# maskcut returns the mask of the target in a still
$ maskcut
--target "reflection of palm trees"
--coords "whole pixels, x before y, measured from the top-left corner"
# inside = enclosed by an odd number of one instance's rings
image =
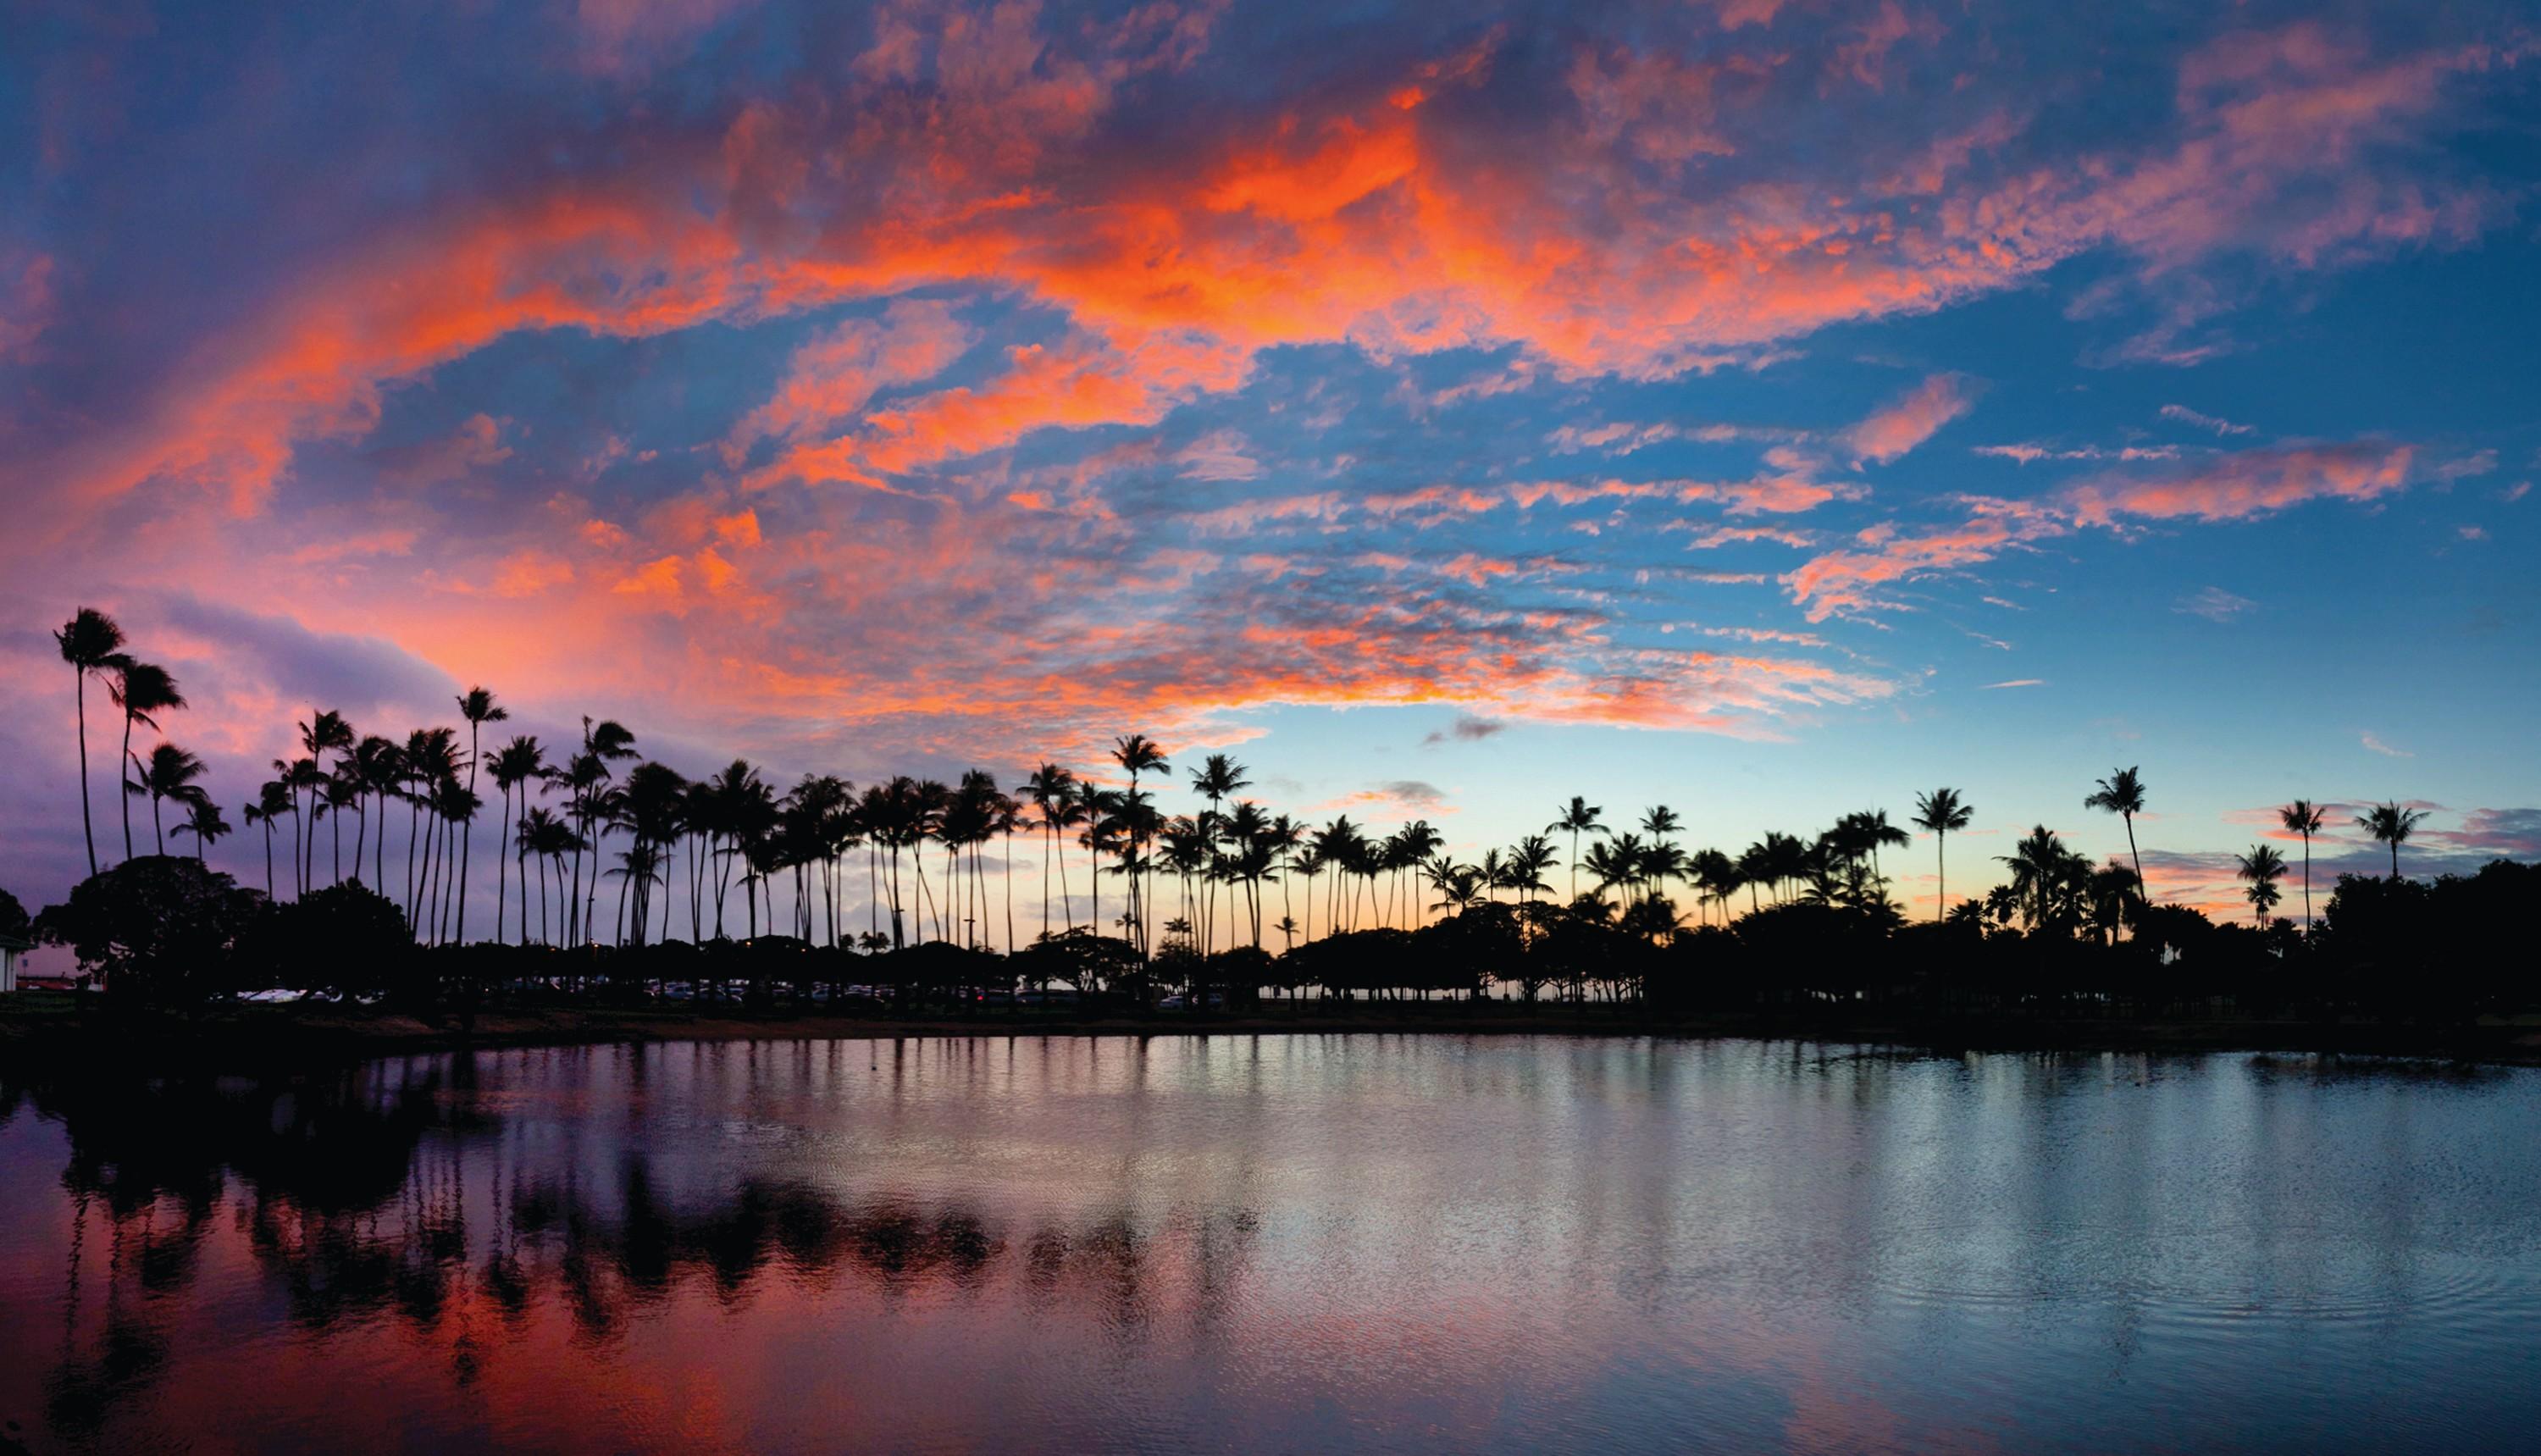
[[[2268,912],[2280,902],[2282,893],[2278,883],[2287,872],[2287,865],[2282,855],[2272,845],[2256,844],[2248,853],[2237,856],[2236,876],[2247,883],[2245,896],[2254,908],[2254,915],[2259,928],[2265,930]]]
[[[95,848],[86,746],[85,686],[91,675],[105,675],[112,669],[125,638],[120,627],[111,618],[92,608],[83,607],[55,634],[61,660],[74,667],[79,758],[82,794],[83,824],[90,875],[94,876],[99,870]]]
[[[2400,877],[2397,856],[2399,846],[2411,837],[2416,827],[2427,817],[2424,811],[2402,806],[2395,801],[2374,806],[2355,821],[2375,840],[2386,843],[2391,855],[2391,878],[2396,881]]]
[[[2314,836],[2321,831],[2325,822],[2325,810],[2305,799],[2298,799],[2280,810],[2280,821],[2286,829],[2300,836],[2303,843],[2303,884],[2306,939],[2310,935],[2312,924],[2310,886],[2311,844]]]
[[[1973,809],[1954,788],[1944,787],[1919,796],[1916,817],[1912,823],[1936,837],[1936,921],[1947,911],[1945,842],[1947,834],[1964,830],[1972,820]]]

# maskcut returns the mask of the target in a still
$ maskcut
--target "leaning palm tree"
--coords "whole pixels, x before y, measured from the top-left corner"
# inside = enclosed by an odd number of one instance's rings
[[[205,770],[205,764],[196,756],[170,743],[158,744],[146,764],[136,759],[132,764],[132,781],[127,786],[127,796],[147,796],[151,802],[156,852],[164,856],[166,850],[161,805],[170,798],[191,806],[204,792],[195,782]]]
[[[1918,813],[1912,822],[1918,827],[1934,835],[1936,842],[1936,921],[1947,911],[1946,889],[1945,839],[1947,834],[1964,830],[1972,820],[1973,809],[1954,788],[1943,787],[1918,796]]]
[[[138,763],[131,750],[131,729],[135,721],[158,730],[157,713],[183,708],[187,705],[173,677],[163,668],[118,655],[111,665],[116,675],[109,685],[109,696],[125,717],[121,758],[126,767],[123,830],[126,859],[132,857],[129,800],[147,791],[130,780],[129,769]]]
[[[2388,845],[2391,858],[2391,879],[2400,878],[2397,857],[2399,846],[2411,837],[2415,829],[2427,817],[2426,812],[2401,806],[2396,801],[2374,806],[2356,821],[2371,837]]]
[[[2142,882],[2141,859],[2133,830],[2133,817],[2145,809],[2145,789],[2136,766],[2113,770],[2112,776],[2098,781],[2096,790],[2083,800],[2084,807],[2119,813],[2125,821],[2131,853],[2140,886]]]
[[[1579,837],[1584,833],[1604,833],[1606,829],[1600,818],[1602,807],[1586,805],[1584,797],[1574,795],[1569,804],[1561,810],[1559,818],[1547,827],[1546,833],[1567,832],[1573,844],[1570,859],[1570,897],[1574,902],[1578,898],[1577,879],[1580,866]]]
[[[2305,799],[2298,799],[2280,810],[2280,818],[2284,828],[2300,836],[2303,842],[2303,887],[2305,917],[2305,936],[2309,936],[2312,925],[2310,875],[2312,838],[2324,827],[2326,811]]]
[[[99,868],[95,851],[85,729],[85,685],[92,675],[105,675],[112,669],[125,639],[120,626],[109,617],[92,608],[82,608],[54,634],[62,661],[74,666],[83,819],[90,874],[94,877]]]
[[[188,802],[188,816],[173,832],[179,835],[191,835],[197,839],[197,864],[204,863],[206,847],[232,832],[232,827],[225,818],[219,806],[208,794],[198,791]]]
[[[2237,856],[2236,876],[2249,885],[2244,894],[2252,905],[2258,927],[2264,930],[2268,913],[2280,901],[2282,894],[2278,883],[2287,870],[2282,855],[2271,845],[2259,844],[2253,846],[2249,853]]]

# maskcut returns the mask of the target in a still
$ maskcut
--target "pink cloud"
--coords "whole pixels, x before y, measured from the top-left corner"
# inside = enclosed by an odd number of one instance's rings
[[[1960,377],[1944,374],[1930,376],[1915,389],[1870,415],[1847,433],[1846,441],[1856,456],[1856,465],[1865,460],[1886,465],[1924,443],[1948,422],[1966,413],[1974,403]]]

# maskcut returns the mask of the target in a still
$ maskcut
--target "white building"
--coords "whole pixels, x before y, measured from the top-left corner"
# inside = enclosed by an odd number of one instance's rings
[[[33,948],[33,941],[0,933],[0,994],[18,989],[20,963],[25,953]]]

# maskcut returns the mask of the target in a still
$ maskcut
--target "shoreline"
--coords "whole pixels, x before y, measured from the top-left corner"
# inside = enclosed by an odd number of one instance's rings
[[[1658,1016],[1619,1007],[1442,1002],[1307,1003],[1235,1012],[1082,1015],[1005,1010],[959,1014],[840,1015],[776,1008],[513,1007],[480,1014],[471,1028],[404,1012],[335,1007],[225,1007],[191,1018],[162,1013],[123,1014],[39,992],[0,1002],[0,1058],[31,1063],[97,1059],[101,1052],[140,1069],[302,1069],[384,1057],[462,1051],[684,1042],[860,1040],[954,1037],[1199,1037],[1288,1035],[1382,1035],[1643,1037],[1841,1043],[1937,1055],[2015,1053],[2180,1055],[2241,1052],[2541,1066],[2541,1021],[2437,1026],[2265,1020],[2111,1019],[1872,1011],[1851,1015],[1749,1011]]]

